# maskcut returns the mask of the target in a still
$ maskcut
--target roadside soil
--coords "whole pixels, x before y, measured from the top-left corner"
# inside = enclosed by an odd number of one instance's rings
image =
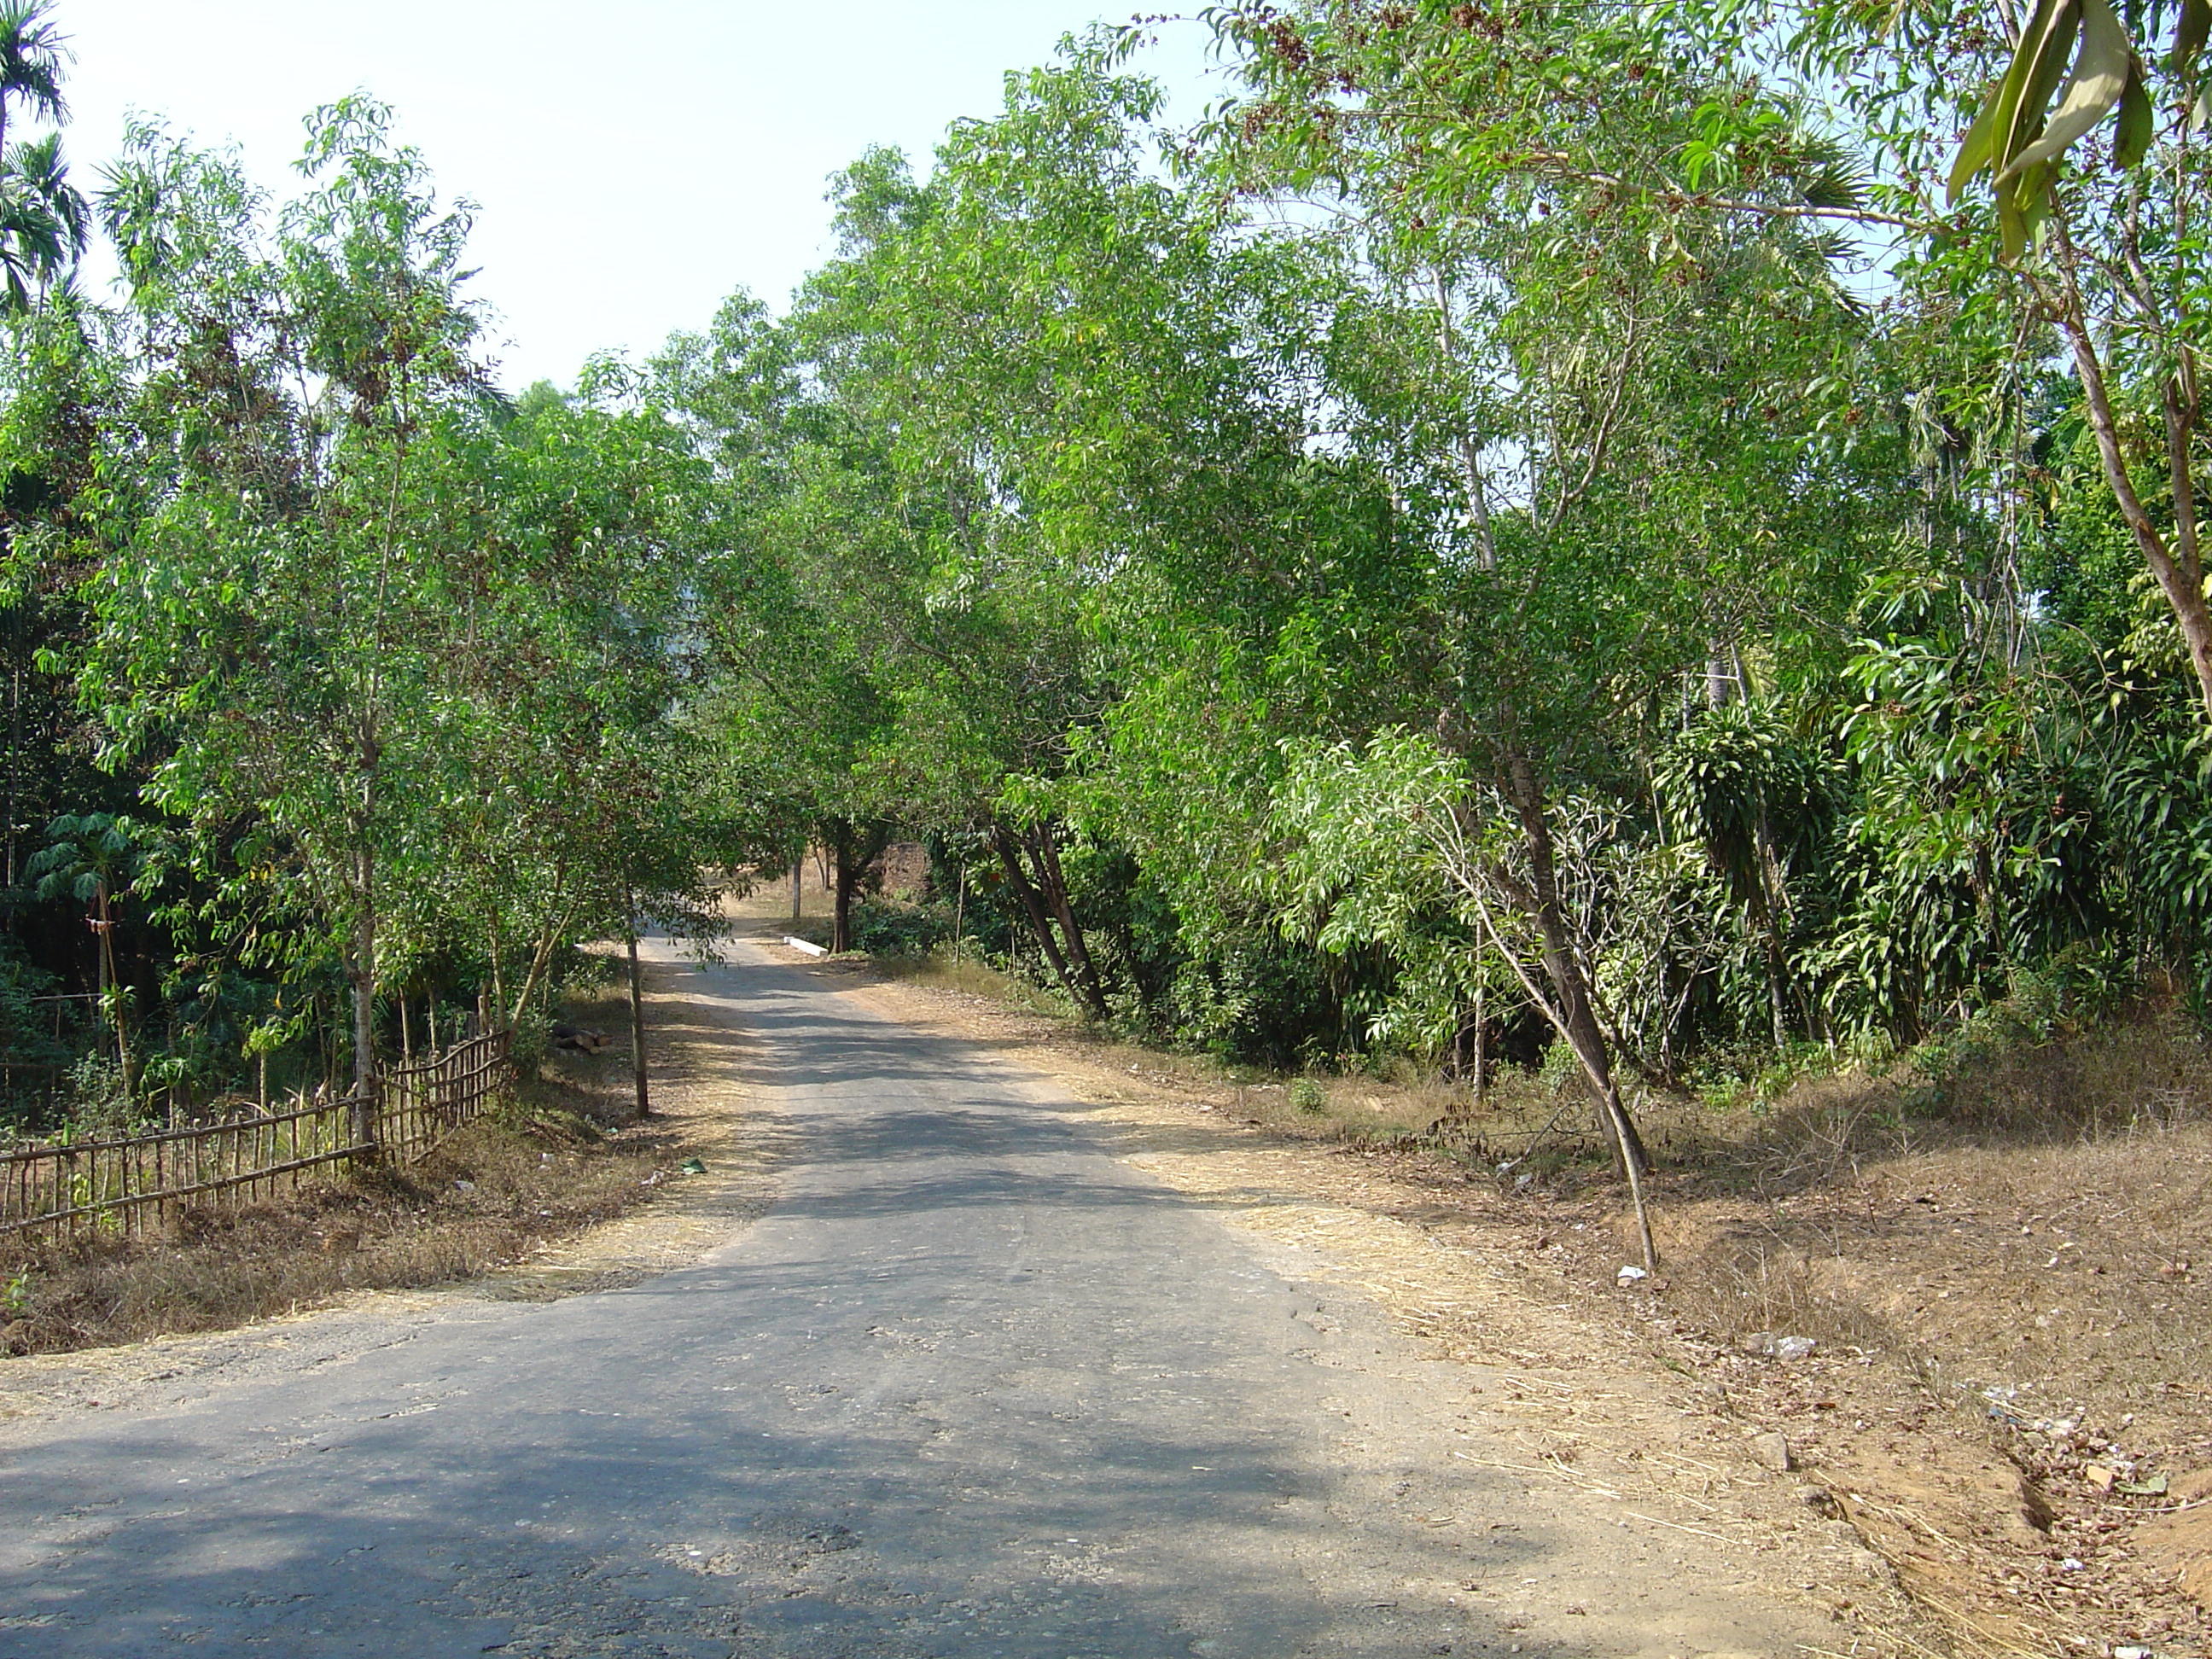
[[[652,1116],[635,1115],[624,1000],[571,1002],[563,1018],[617,1036],[616,1045],[594,1056],[556,1051],[505,1109],[454,1136],[411,1170],[304,1187],[275,1202],[191,1213],[164,1237],[22,1247],[0,1261],[0,1282],[21,1274],[15,1316],[1,1325],[0,1416],[95,1394],[110,1402],[132,1380],[186,1366],[210,1334],[240,1328],[274,1334],[313,1319],[377,1327],[386,1321],[459,1300],[542,1300],[638,1281],[691,1260],[766,1205],[775,1150],[774,1133],[745,1115],[742,1039],[680,989],[680,971],[665,964],[647,969]]]
[[[1777,1592],[1814,1598],[1838,1620],[1838,1650],[2108,1656],[2134,1649],[2169,1659],[2212,1651],[2211,1376],[2197,1364],[2212,1334],[2212,1127],[2179,1118],[2095,1143],[1947,1146],[1870,1157],[1848,1144],[1822,1161],[1798,1156],[1835,1114],[1818,1101],[1783,1158],[1770,1144],[1723,1182],[1683,1157],[1657,1182],[1662,1274],[1645,1284],[1618,1276],[1636,1258],[1619,1194],[1587,1158],[1529,1158],[1532,1103],[1426,1135],[1446,1098],[1434,1087],[1332,1079],[1323,1107],[1293,1109],[1285,1082],[1235,1079],[1212,1063],[1106,1040],[986,971],[944,972],[840,957],[815,963],[902,1021],[970,1041],[1066,1088],[1128,1138],[1131,1162],[1219,1209],[1232,1226],[1316,1249],[1438,1352],[1465,1364],[1483,1408],[1526,1449],[1525,1470],[1617,1503],[1625,1515],[1726,1541]],[[1655,1111],[1646,1121],[1683,1152],[1711,1133],[1692,1111],[1676,1122]],[[788,914],[757,899],[736,908],[772,937]]]

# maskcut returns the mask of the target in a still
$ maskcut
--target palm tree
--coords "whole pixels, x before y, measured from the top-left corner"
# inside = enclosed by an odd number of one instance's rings
[[[0,280],[8,308],[19,313],[31,309],[34,290],[40,294],[67,275],[87,248],[90,220],[85,198],[69,182],[58,132],[34,140],[17,143],[0,153]]]
[[[6,142],[10,119],[19,106],[31,118],[59,125],[68,112],[61,88],[67,45],[50,16],[52,0],[0,0],[0,293],[7,309],[20,314],[71,269],[86,247],[89,220],[84,198],[68,181],[58,132],[29,141]]]
[[[51,18],[52,0],[0,0],[0,144],[4,144],[12,105],[23,104],[32,116],[58,125],[67,119],[67,107],[61,91],[63,64],[70,56],[64,38]]]
[[[99,1003],[113,1027],[118,1062],[126,1094],[132,1085],[127,1012],[128,993],[117,971],[113,938],[117,922],[112,902],[130,886],[137,868],[139,830],[131,819],[105,812],[56,817],[48,830],[53,843],[27,862],[25,875],[36,879],[36,896],[42,901],[70,896],[93,906],[86,921],[98,941]]]

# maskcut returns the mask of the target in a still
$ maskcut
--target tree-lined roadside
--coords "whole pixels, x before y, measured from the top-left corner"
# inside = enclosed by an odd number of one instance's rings
[[[0,942],[0,1089],[14,1132],[110,1130],[361,1081],[477,1018],[520,1028],[526,1060],[541,1047],[554,982],[590,974],[584,944],[701,916],[708,863],[750,844],[707,782],[712,759],[676,707],[699,678],[699,569],[720,545],[700,460],[617,363],[595,368],[575,394],[498,390],[465,282],[470,205],[440,198],[422,155],[394,138],[392,112],[361,96],[312,112],[290,200],[268,200],[238,157],[143,119],[88,198],[59,182],[70,222],[99,228],[124,272],[112,301],[83,292],[68,257],[0,224],[0,241],[37,282],[9,307],[1,606],[8,621],[7,921]],[[7,9],[28,113],[61,119],[66,49],[52,6],[18,3]],[[87,973],[74,906],[91,910],[99,972]],[[28,163],[6,151],[9,191]]]
[[[770,869],[822,847],[839,885],[835,945],[866,927],[869,864],[894,835],[927,841],[929,908],[899,924],[917,946],[956,930],[1097,1018],[1243,1058],[1354,1067],[1401,1054],[1480,1091],[1498,1065],[1574,1064],[1626,1176],[1647,1168],[1634,1103],[1653,1089],[1739,1097],[1765,1072],[1921,1052],[1992,1016],[2046,1032],[2196,995],[2205,839],[2189,628],[2194,447],[2190,313],[2189,53],[2126,94],[2127,166],[2100,175],[2088,81],[2042,143],[2034,76],[2112,51],[2111,28],[2060,8],[2029,86],[1995,33],[1817,8],[1753,28],[1741,10],[1353,6],[1215,13],[1227,101],[1189,131],[1165,125],[1139,28],[1099,33],[1009,82],[1003,112],[952,131],[929,167],[872,150],[836,179],[836,251],[780,315],[747,295],[645,364],[595,360],[571,392],[498,392],[466,281],[468,217],[367,99],[315,112],[294,200],[262,200],[235,158],[147,121],[88,194],[47,150],[15,155],[5,441],[9,738],[4,1086],[21,1127],[85,1124],[356,1076],[478,1006],[532,1027],[586,939],[700,919],[707,866]],[[12,9],[15,123],[63,118],[66,47],[51,6]],[[1949,115],[2015,88],[1998,160],[1960,155],[1951,202],[1929,196]],[[72,260],[96,227],[125,272],[112,304],[77,289]],[[2166,434],[2166,471],[2130,470],[2129,422]]]
[[[1923,173],[2006,59],[1991,32],[1817,9],[1756,28],[1734,10],[1432,7],[1229,8],[1215,15],[1232,98],[1194,131],[1164,128],[1134,27],[1009,82],[1006,112],[952,134],[927,173],[875,153],[839,179],[840,250],[780,319],[742,296],[659,367],[763,568],[716,617],[727,675],[710,714],[801,846],[839,849],[836,945],[983,951],[1097,1018],[1237,1059],[1350,1070],[1411,1061],[1480,1095],[1499,1066],[1571,1065],[1624,1173],[1644,1168],[1636,1100],[1685,1094],[1753,1106],[1796,1074],[1854,1066],[1917,1067],[1940,1111],[1960,1051],[1998,1036],[2036,1043],[2125,1018],[2194,1020],[2205,829],[2186,626],[2117,536],[2129,509],[2104,464],[2096,378],[2068,380],[2067,320],[2036,285],[2059,242],[2017,243],[1987,197],[1932,208]],[[2153,167],[2109,185],[2078,156],[2035,186],[2124,239],[2128,191],[2166,191]],[[927,839],[932,868],[906,901],[854,908],[852,888],[891,824]],[[2117,290],[2094,301],[2101,350],[2134,349]],[[2179,83],[2161,85],[2157,143],[2185,158]],[[1853,80],[1850,52],[1898,75]]]
[[[2174,1249],[2212,1237],[2212,1072],[2197,1052],[2124,1032],[2039,1058],[1985,1055],[1972,1119],[1899,1135],[1883,1127],[1898,1089],[1867,1078],[1793,1091],[1756,1124],[1662,1108],[1646,1127],[1676,1153],[1656,1179],[1668,1265],[1659,1280],[1623,1280],[1635,1237],[1586,1159],[1555,1135],[1569,1079],[1494,1101],[1475,1141],[1423,1132],[1449,1096],[1421,1082],[1352,1077],[1322,1091],[1121,1042],[1010,996],[1007,981],[844,959],[832,980],[917,1031],[957,1037],[1083,1103],[1085,1124],[1115,1136],[1133,1164],[1268,1244],[1313,1254],[1317,1276],[1387,1309],[1400,1329],[1458,1367],[1484,1421],[1516,1437],[1520,1470],[1557,1494],[1598,1492],[1646,1524],[1691,1527],[1741,1555],[1735,1570],[1818,1607],[1872,1651],[2014,1654],[2131,1644],[2182,1653],[2212,1631],[2201,1502],[2212,1486],[2202,1381],[2209,1339]],[[2035,1098],[2056,1073],[2079,1100],[2123,1096],[2157,1076],[2198,1105],[2154,1130],[2060,1134]]]
[[[1987,18],[1939,5],[1255,3],[1074,39],[924,158],[870,149],[831,182],[834,249],[785,306],[743,294],[642,362],[595,358],[569,387],[501,391],[468,283],[468,216],[365,96],[313,112],[290,198],[264,200],[237,157],[146,121],[89,189],[62,164],[63,14],[0,3],[0,628],[9,744],[0,798],[0,1127],[58,1138],[341,1087],[479,1013],[513,1025],[527,1062],[557,1000],[600,982],[586,941],[712,931],[709,871],[770,883],[819,858],[832,947],[986,961],[1103,1031],[1330,1082],[1410,1075],[1438,1092],[1438,1136],[1478,1148],[1498,1113],[1533,1095],[1641,1224],[1633,1267],[1670,1270],[1644,1197],[1724,1170],[1711,1140],[1666,1127],[1718,1116],[1742,1140],[1808,1091],[1876,1102],[1832,1136],[1851,1154],[1978,1134],[2162,1135],[2203,1115],[2212,859],[2200,493],[2203,5],[2050,0]],[[1221,100],[1177,126],[1146,70],[1152,29],[1210,30]],[[1997,1111],[1990,1078],[2105,1052],[2178,1056],[2164,1083],[2128,1068]],[[1977,1358],[1976,1389],[2033,1386],[2027,1347]],[[112,297],[81,291],[77,256],[97,234],[122,263]],[[922,848],[902,892],[871,890],[891,844]],[[2202,1311],[2198,1279],[2179,1269],[2166,1303]]]

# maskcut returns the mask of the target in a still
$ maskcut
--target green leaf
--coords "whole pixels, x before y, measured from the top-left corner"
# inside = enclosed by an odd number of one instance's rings
[[[2183,0],[2167,65],[2172,73],[2181,76],[2190,75],[2197,56],[2212,30],[2212,0]]]
[[[1947,205],[1955,206],[1969,181],[1988,164],[1999,110],[2009,76],[2002,77],[1991,88],[1973,125],[1962,141],[1947,185]]]
[[[2042,0],[2022,34],[2022,42],[2002,84],[1989,161],[1995,167],[2006,168],[2022,146],[2040,131],[2045,107],[2063,72],[2081,25],[2081,7],[2078,0]]]
[[[2112,161],[2115,170],[2130,170],[2138,165],[2148,153],[2154,131],[2154,113],[2141,64],[2131,58],[2130,72],[2121,100]]]
[[[2119,104],[2131,81],[2140,84],[2140,70],[2131,41],[2108,0],[2081,0],[2081,52],[2054,118],[2039,138],[2008,161],[1994,182],[2000,185],[2037,165],[2054,161]],[[2145,129],[2144,148],[2148,145],[2148,108],[2147,97],[2139,119]]]
[[[2007,264],[2015,264],[2025,253],[2032,239],[2025,220],[2019,191],[2000,189],[1996,198],[2000,242],[2000,258]]]

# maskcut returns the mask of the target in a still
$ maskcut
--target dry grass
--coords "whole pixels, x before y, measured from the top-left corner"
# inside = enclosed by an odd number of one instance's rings
[[[934,954],[927,957],[881,958],[870,961],[870,969],[888,977],[909,981],[939,989],[985,997],[1042,1014],[1060,1017],[1069,1012],[1065,1000],[1025,980],[1000,971],[974,957]],[[1087,1029],[1077,1025],[1071,1029],[1079,1032]]]
[[[1647,1302],[1604,1288],[1623,1256],[1617,1202],[1586,1119],[1553,1130],[1544,1152],[1499,1175],[1500,1157],[1471,1177],[1467,1158],[1515,1145],[1549,1110],[1547,1100],[1505,1093],[1468,1128],[1461,1155],[1407,1146],[1399,1171],[1433,1191],[1454,1189],[1506,1240],[1536,1245],[1601,1306],[1648,1305],[1689,1364],[1724,1387],[1736,1412],[1787,1431],[1796,1456],[1841,1498],[1854,1523],[1971,1652],[2085,1653],[2132,1641],[2168,1654],[2212,1639],[2212,1619],[2176,1582],[2186,1564],[2149,1524],[2212,1467],[2212,1055],[2179,1021],[2145,1017],[2046,1045],[1988,1043],[1954,1057],[1938,1086],[1911,1073],[1807,1078],[1763,1109],[1717,1113],[1693,1099],[1646,1101],[1643,1121],[1663,1155],[1656,1190],[1665,1275]],[[1814,1339],[1815,1358],[1790,1365],[1755,1352],[1784,1334]]]
[[[2182,1561],[2142,1528],[2212,1462],[2212,1306],[2205,1270],[2212,1262],[2212,1066],[2200,1040],[2177,1024],[2150,1019],[2040,1048],[1995,1048],[1964,1057],[1937,1089],[1913,1074],[1809,1078],[1763,1110],[1715,1113],[1694,1100],[1646,1103],[1645,1126],[1665,1152],[1656,1188],[1665,1275],[1648,1303],[1686,1361],[1726,1389],[1734,1411],[1786,1431],[1794,1453],[1968,1652],[2080,1654],[2133,1641],[2167,1654],[2212,1638],[2212,1620],[2176,1583]],[[1616,1313],[1635,1301],[1602,1288],[1622,1257],[1616,1212],[1592,1137],[1583,1133],[1504,1179],[1493,1163],[1470,1188],[1463,1166],[1408,1148],[1401,1168],[1431,1189],[1451,1182],[1505,1238],[1534,1243]],[[1509,1100],[1473,1132],[1495,1146],[1528,1127],[1543,1103]],[[1755,1352],[1783,1334],[1814,1339],[1814,1358],[1785,1364]]]
[[[1922,1372],[1938,1361],[1961,1383],[2040,1393],[2055,1403],[2029,1416],[2061,1417],[2094,1400],[2185,1454],[2212,1455],[2195,1413],[2171,1411],[2172,1385],[2212,1376],[2212,1300],[2203,1293],[2212,1256],[2212,1060],[2195,1037],[2167,1023],[2112,1027],[2066,1044],[1990,1054],[1950,1075],[1941,1094],[1907,1078],[1834,1077],[1801,1083],[1766,1116],[1700,1125],[1699,1145],[1669,1182],[1677,1234],[1671,1276],[1678,1312],[1721,1340],[1786,1325],[1816,1337],[1882,1350]]]
[[[57,1352],[234,1326],[356,1291],[425,1287],[476,1277],[650,1200],[659,1185],[644,1185],[690,1152],[677,1129],[659,1119],[635,1121],[626,1088],[629,1072],[626,1046],[598,1057],[556,1056],[491,1115],[453,1137],[414,1169],[368,1170],[254,1206],[187,1211],[166,1233],[133,1240],[94,1237],[56,1243],[15,1240],[0,1243],[0,1286],[9,1289],[0,1338],[7,1353]],[[626,1012],[613,1000],[569,1009],[576,1023],[626,1032]]]

